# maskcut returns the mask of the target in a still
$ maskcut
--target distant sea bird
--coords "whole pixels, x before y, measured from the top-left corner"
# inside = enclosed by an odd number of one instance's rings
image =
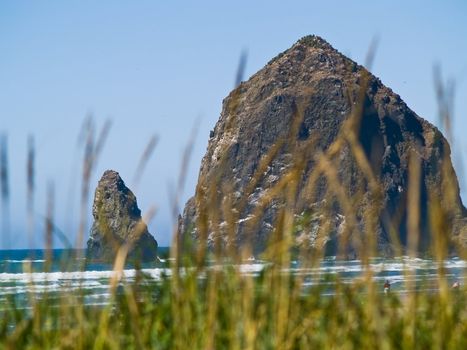
[[[457,280],[453,283],[452,288],[454,290],[458,290],[460,288],[460,284],[459,280]]]
[[[390,290],[390,284],[389,280],[386,280],[383,287],[384,289],[384,293],[386,293],[387,294]]]

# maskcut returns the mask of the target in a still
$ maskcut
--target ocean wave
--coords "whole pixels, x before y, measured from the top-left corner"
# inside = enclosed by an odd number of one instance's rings
[[[0,296],[11,295],[17,295],[29,293],[29,294],[38,295],[42,294],[46,292],[62,292],[64,293],[73,292],[79,289],[82,290],[93,291],[93,295],[95,292],[94,291],[104,290],[108,290],[110,284],[97,286],[93,285],[83,284],[80,286],[64,285],[60,283],[53,283],[49,284],[26,284],[15,286],[6,287],[2,286],[0,289]]]
[[[39,259],[33,260],[29,259],[17,260],[11,259],[13,260],[7,259],[6,260],[2,260],[2,262],[11,263],[43,263],[47,260],[43,259]]]
[[[329,262],[322,263],[320,266],[303,268],[299,267],[293,267],[283,270],[301,274],[326,273],[359,273],[369,269],[376,273],[386,272],[419,271],[437,270],[441,266],[447,269],[462,269],[467,268],[467,261],[457,259],[444,261],[442,265],[432,261],[416,258],[414,259],[399,259],[403,261],[387,262],[386,261],[374,262],[367,265],[363,265],[359,262],[355,260],[351,261],[334,262],[330,265]]]
[[[19,281],[30,282],[41,282],[45,281],[49,282],[67,280],[92,280],[103,279],[118,278],[119,280],[125,278],[134,278],[136,274],[136,269],[128,269],[121,272],[111,270],[103,271],[85,271],[63,272],[43,272],[21,273],[0,273],[0,283],[5,282]],[[157,280],[159,280],[163,274],[171,274],[170,269],[158,268],[154,268],[152,269],[142,269],[141,272]]]
[[[253,274],[261,272],[268,264],[264,263],[253,263],[251,264],[242,264],[237,266],[240,273],[245,274],[249,274],[253,273]]]
[[[342,261],[330,260],[322,262],[320,266],[308,268],[297,266],[281,270],[297,276],[304,276],[304,287],[323,282],[322,277],[327,274],[340,275],[340,282],[352,282],[361,279],[366,268],[370,269],[376,282],[388,279],[393,283],[429,281],[436,279],[437,275],[438,263],[427,260],[402,257],[388,261],[374,259],[368,266],[363,265],[358,261]],[[96,290],[109,288],[111,279],[115,278],[119,281],[126,280],[133,281],[138,271],[134,269],[126,269],[120,272],[111,270],[97,271],[49,272],[15,273],[0,273],[0,295],[19,293],[51,291],[72,291],[78,289]],[[449,279],[463,279],[461,271],[467,267],[467,262],[460,259],[450,259],[442,263],[447,270],[445,277]],[[233,267],[246,276],[256,276],[272,263],[262,261],[257,261],[250,263],[240,264]],[[173,271],[169,268],[146,268],[139,271],[156,281],[160,281],[164,275],[170,276]],[[223,269],[226,265],[218,264],[209,267],[212,269]],[[187,270],[181,268],[181,274],[185,274]]]

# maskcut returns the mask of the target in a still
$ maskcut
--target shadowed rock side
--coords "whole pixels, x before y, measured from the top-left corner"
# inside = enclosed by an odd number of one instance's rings
[[[93,260],[111,262],[115,259],[118,249],[124,244],[128,244],[129,248],[128,259],[131,260],[138,259],[142,261],[155,261],[157,256],[157,243],[153,236],[149,233],[146,224],[142,221],[141,212],[138,207],[136,197],[127,187],[117,172],[112,170],[105,171],[96,188],[93,206],[93,213],[94,221],[91,230],[90,237],[87,243],[87,258]]]
[[[458,183],[450,158],[450,146],[438,129],[409,109],[399,96],[382,84],[380,80],[330,46],[326,41],[316,36],[308,36],[300,40],[289,49],[275,58],[247,81],[242,83],[224,100],[221,115],[210,137],[207,151],[202,161],[195,196],[187,202],[180,223],[179,232],[191,234],[196,239],[207,239],[209,246],[213,246],[218,231],[220,246],[239,245],[250,239],[256,252],[262,251],[277,224],[279,209],[284,206],[284,200],[272,199],[262,210],[257,224],[248,225],[254,218],[255,209],[269,189],[275,186],[291,167],[302,166],[294,206],[297,243],[326,246],[327,253],[336,254],[338,238],[349,225],[350,219],[337,200],[329,202],[335,195],[326,195],[334,191],[328,178],[321,174],[316,182],[312,198],[304,189],[310,175],[316,168],[316,155],[327,151],[342,131],[342,126],[360,104],[363,108],[355,134],[376,179],[380,184],[381,193],[377,204],[368,194],[370,185],[357,163],[354,151],[347,140],[329,160],[335,168],[340,185],[349,197],[354,197],[362,187],[365,192],[360,203],[351,203],[358,227],[365,226],[364,209],[375,209],[377,219],[373,232],[378,251],[383,255],[394,254],[389,233],[395,231],[403,247],[407,245],[407,200],[410,153],[420,162],[420,200],[418,204],[421,234],[418,250],[425,251],[430,243],[430,221],[428,215],[430,203],[439,203],[445,219],[445,235],[455,241],[465,241],[465,209],[461,202]],[[219,209],[219,229],[213,229],[213,218],[200,215],[204,206]],[[272,154],[272,159],[252,189],[248,187],[266,156]],[[359,255],[357,248],[350,243],[344,249],[348,257]],[[234,235],[222,229],[235,217]],[[329,230],[325,238],[316,234],[324,224],[328,224]],[[227,203],[233,215],[230,219],[221,210]],[[308,218],[308,229],[302,228],[299,221]]]

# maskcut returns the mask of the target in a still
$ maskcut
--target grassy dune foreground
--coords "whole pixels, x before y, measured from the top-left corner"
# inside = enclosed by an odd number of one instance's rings
[[[467,345],[467,300],[465,290],[451,290],[440,273],[438,292],[410,292],[401,299],[394,293],[385,294],[381,292],[381,284],[373,281],[370,271],[360,281],[345,285],[335,278],[335,295],[323,296],[324,284],[314,286],[304,292],[302,276],[289,274],[280,268],[281,262],[276,262],[256,277],[241,273],[239,267],[231,266],[220,269],[182,269],[179,274],[175,268],[171,277],[165,277],[157,283],[140,273],[134,281],[111,285],[111,302],[106,306],[84,306],[85,289],[73,293],[61,292],[43,294],[38,300],[32,292],[26,308],[12,296],[10,302],[1,305],[0,318],[0,348],[11,349],[151,349],[400,349],[464,349]]]

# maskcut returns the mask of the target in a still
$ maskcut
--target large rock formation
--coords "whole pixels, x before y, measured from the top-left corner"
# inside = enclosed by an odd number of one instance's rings
[[[149,233],[146,224],[142,221],[141,212],[138,207],[136,197],[127,187],[117,172],[112,170],[106,170],[100,180],[96,189],[92,211],[94,219],[89,239],[87,243],[87,258],[99,261],[111,262],[114,260],[118,250],[123,244],[127,244],[129,248],[128,255],[128,260],[155,261],[157,257],[157,243],[153,236]]]
[[[241,244],[251,237],[255,251],[263,250],[278,222],[280,209],[291,203],[270,191],[275,186],[281,186],[281,180],[293,168],[298,169],[297,189],[292,205],[295,216],[295,238],[297,242],[326,245],[331,254],[335,253],[337,239],[351,228],[350,236],[366,228],[372,231],[379,254],[394,254],[390,232],[396,233],[403,247],[409,242],[407,227],[420,228],[419,250],[425,250],[430,244],[431,224],[429,212],[436,209],[442,218],[446,236],[459,241],[464,225],[465,210],[460,199],[458,182],[450,160],[450,147],[438,129],[409,109],[400,97],[364,68],[341,54],[320,37],[309,36],[301,39],[289,49],[276,57],[247,81],[242,83],[224,100],[220,118],[211,134],[207,151],[202,161],[196,193],[187,203],[180,221],[180,232],[190,234],[196,239],[206,239],[211,247],[218,237],[222,245]],[[407,224],[408,209],[409,169],[412,158],[413,169],[420,167],[419,196],[415,199],[412,214],[419,219]],[[350,257],[359,254],[351,237],[345,250]],[[324,225],[329,229],[323,240],[319,238],[318,232]],[[257,224],[247,225],[258,217],[254,209],[263,204]],[[364,214],[369,212],[377,219],[372,223]],[[234,218],[233,233],[225,229]],[[343,197],[348,199],[350,203],[340,203]],[[229,213],[222,208],[232,208]],[[213,207],[216,215],[212,218]]]

